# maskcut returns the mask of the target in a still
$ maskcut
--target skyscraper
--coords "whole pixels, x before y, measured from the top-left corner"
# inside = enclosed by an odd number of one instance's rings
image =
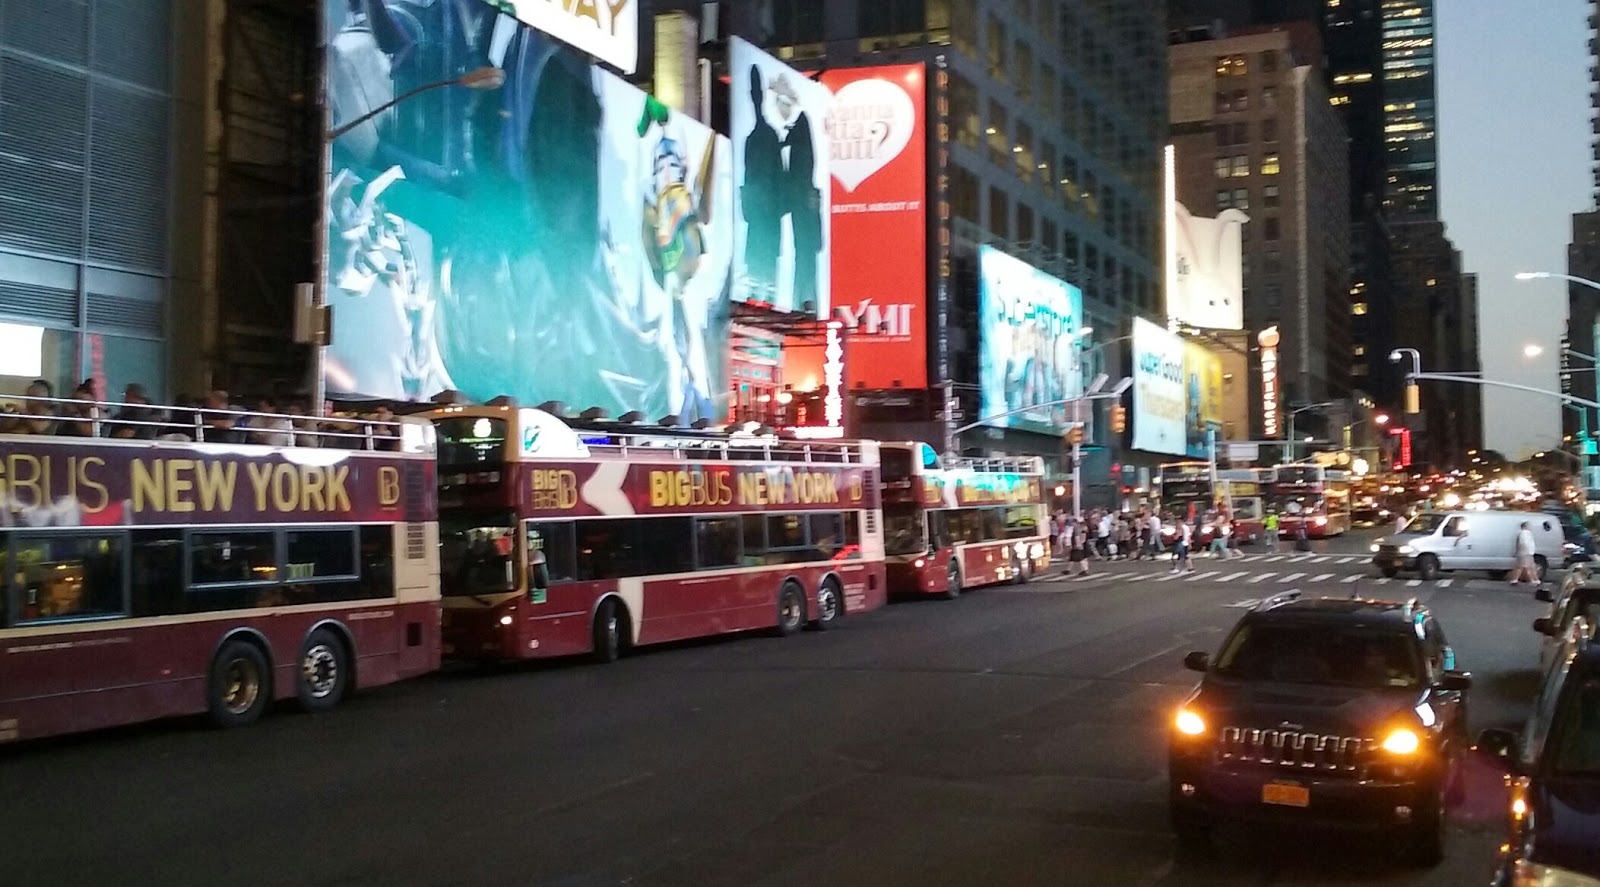
[[[1386,215],[1393,220],[1438,219],[1437,91],[1435,69],[1434,0],[1382,0],[1381,30],[1383,121],[1388,173],[1383,197]]]

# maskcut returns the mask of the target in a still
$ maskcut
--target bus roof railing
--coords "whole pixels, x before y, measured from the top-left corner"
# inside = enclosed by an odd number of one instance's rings
[[[271,413],[225,408],[14,395],[0,396],[0,435],[13,435],[213,443],[251,443],[274,446],[318,447],[357,450],[399,450],[406,425],[426,424],[421,419],[378,419],[336,414],[319,418],[303,414]]]
[[[1027,474],[1044,474],[1043,458],[1036,456],[1020,456],[1018,457],[994,457],[984,458],[946,457],[944,463],[946,468],[968,469],[979,472]]]
[[[705,433],[681,437],[652,430],[624,432],[605,430],[609,443],[586,442],[591,453],[622,456],[672,454],[675,458],[732,461],[754,461],[847,464],[864,464],[864,453],[860,443],[852,441],[794,441],[771,438],[745,438]],[[601,430],[580,425],[573,428],[577,431],[595,433]]]

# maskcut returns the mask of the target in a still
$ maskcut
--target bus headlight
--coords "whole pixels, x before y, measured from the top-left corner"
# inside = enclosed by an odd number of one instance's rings
[[[510,626],[513,622],[513,617],[508,614],[500,617],[499,622],[500,626]]]
[[[919,569],[925,566],[926,561],[922,558],[917,558],[913,563],[914,568]]]

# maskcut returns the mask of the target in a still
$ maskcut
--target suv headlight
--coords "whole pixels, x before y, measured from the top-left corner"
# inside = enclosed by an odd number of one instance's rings
[[[1174,720],[1174,726],[1179,733],[1189,736],[1200,736],[1206,732],[1206,725],[1203,718],[1199,714],[1188,708],[1179,708]]]
[[[1382,741],[1381,747],[1384,751],[1398,755],[1409,755],[1417,752],[1420,747],[1420,739],[1414,731],[1406,728],[1397,728],[1389,733]]]
[[[1400,554],[1409,555],[1415,553],[1415,548],[1409,544],[1406,544],[1399,546],[1398,551]]]
[[[1513,873],[1511,887],[1600,887],[1600,880],[1555,867],[1525,862],[1518,862]]]

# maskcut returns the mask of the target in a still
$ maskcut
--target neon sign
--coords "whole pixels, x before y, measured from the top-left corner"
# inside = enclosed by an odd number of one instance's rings
[[[824,380],[828,390],[824,400],[826,426],[830,428],[841,428],[843,415],[844,356],[841,333],[842,325],[839,321],[831,321],[827,327],[824,368]]]
[[[1258,335],[1261,359],[1263,431],[1266,438],[1274,438],[1280,435],[1279,418],[1280,401],[1278,359],[1278,346],[1281,338],[1277,326],[1272,326],[1261,331]]]

